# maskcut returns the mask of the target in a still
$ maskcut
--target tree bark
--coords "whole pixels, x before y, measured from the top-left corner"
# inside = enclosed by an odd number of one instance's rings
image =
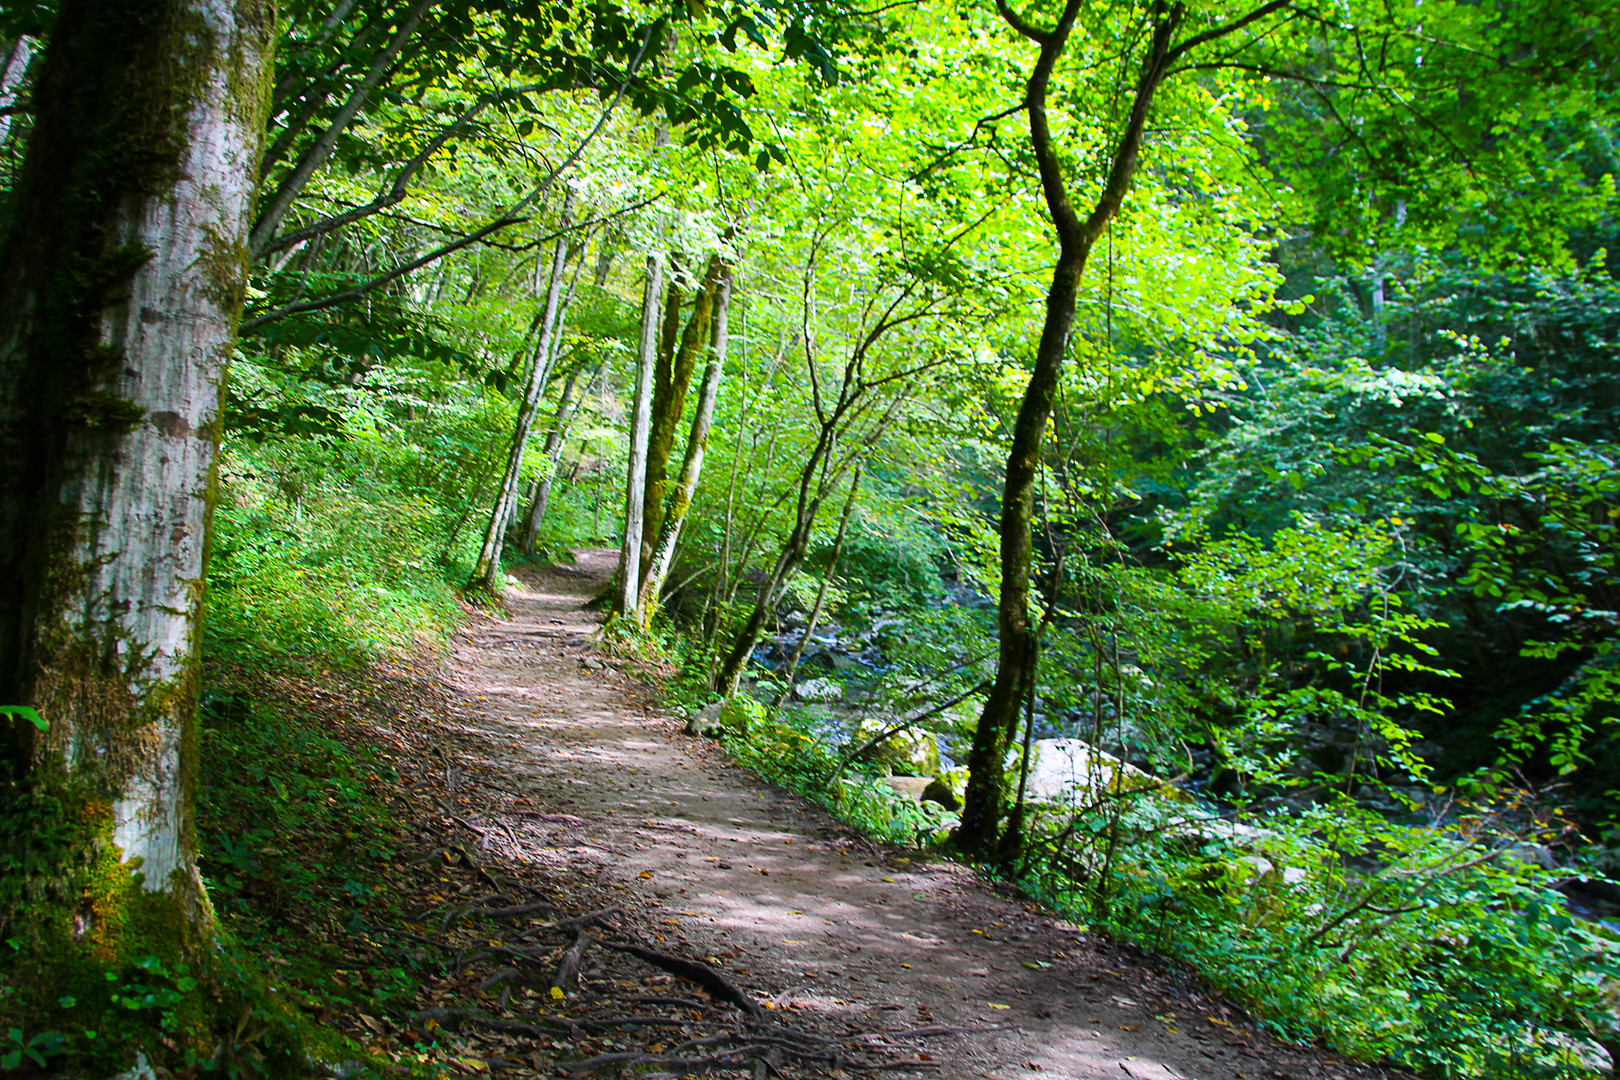
[[[555,479],[560,451],[565,442],[575,414],[584,395],[583,389],[575,398],[575,391],[580,389],[582,369],[576,368],[570,374],[561,393],[557,411],[544,448],[544,462],[534,498],[526,517],[521,549],[527,554],[533,554],[535,542],[549,502],[549,495]],[[601,368],[600,364],[583,380],[587,386],[593,381]]]
[[[669,487],[668,467],[675,435],[684,411],[685,401],[702,347],[711,337],[711,321],[714,305],[727,273],[727,267],[720,254],[711,257],[677,347],[672,340],[672,328],[678,324],[678,308],[673,305],[665,312],[665,343],[667,352],[662,352],[656,372],[648,445],[647,476],[641,540],[642,587],[654,562],[665,515],[665,500]]]
[[[660,595],[672,563],[684,520],[699,483],[728,345],[728,319],[733,283],[728,266],[716,281],[710,324],[709,358],[700,388],[698,405],[689,434],[681,470],[667,508],[662,511],[658,539],[645,574],[641,592],[639,618],[644,629],[649,626],[660,605]],[[646,500],[652,504],[653,492],[650,481]],[[643,524],[644,534],[652,531],[651,522]]]
[[[193,818],[199,628],[225,372],[245,289],[247,238],[276,37],[275,6],[258,0],[63,0],[33,93],[35,124],[0,250],[0,518],[0,702],[30,704],[49,722],[46,731],[16,719],[0,720],[0,846],[19,857],[0,885],[0,933],[39,945],[50,971],[78,963],[119,966],[135,955],[207,957],[213,919],[197,869]]]
[[[36,46],[33,37],[21,36],[0,51],[0,145],[9,137],[14,115],[9,111],[16,106],[19,88],[25,77]]]
[[[555,332],[567,250],[566,232],[574,204],[574,192],[570,190],[562,208],[561,232],[554,244],[550,277],[525,395],[518,411],[504,476],[498,491],[481,552],[469,583],[471,587],[497,591],[500,580],[500,562],[506,529],[517,505],[522,463],[534,417],[550,376],[551,341]]]
[[[639,596],[642,514],[645,503],[647,448],[650,424],[652,386],[658,350],[659,296],[661,287],[662,259],[657,255],[649,255],[640,331],[627,468],[626,509],[618,575],[619,593],[616,602],[617,611],[626,618],[634,619]]]
[[[1182,7],[1155,6],[1153,32],[1136,86],[1131,111],[1115,152],[1104,190],[1088,218],[1082,221],[1071,203],[1046,111],[1051,75],[1066,46],[1079,10],[1079,0],[1069,0],[1053,30],[1037,31],[1015,16],[1004,2],[997,4],[1007,22],[1041,47],[1026,88],[1025,103],[1045,201],[1058,236],[1059,252],[1045,304],[1045,313],[1032,374],[1016,418],[1003,487],[999,550],[1002,577],[998,601],[999,644],[997,673],[974,736],[968,760],[969,775],[963,812],[954,843],[965,855],[990,856],[997,848],[1004,789],[1003,762],[1034,672],[1036,640],[1029,613],[1035,483],[1041,459],[1043,436],[1050,415],[1074,318],[1078,287],[1088,256],[1123,201],[1138,163],[1142,134],[1153,95],[1168,69],[1172,36],[1182,17]]]
[[[838,567],[848,526],[858,495],[862,471],[858,465],[853,477],[850,490],[840,517],[827,571],[820,584],[803,632],[784,670],[782,691],[772,704],[773,709],[779,709],[792,692],[797,669],[804,652],[816,629],[824,609],[827,592]]]

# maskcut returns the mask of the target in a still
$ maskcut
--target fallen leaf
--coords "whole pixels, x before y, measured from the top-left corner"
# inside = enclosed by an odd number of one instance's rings
[[[550,988],[550,995],[553,1000],[562,1000],[566,997],[564,990],[560,987],[554,986]]]
[[[908,963],[902,962],[899,966],[905,969],[910,969],[911,965]]]
[[[639,875],[640,878],[645,879],[649,879],[653,877],[652,871],[642,871]]]
[[[988,1006],[993,1009],[1002,1010],[1008,1010],[1011,1008],[1009,1005],[992,1002],[987,1002]]]
[[[1211,1015],[1207,1015],[1206,1019],[1210,1024],[1220,1026],[1229,1026],[1228,1021]]]
[[[1119,1029],[1124,1031],[1133,1032],[1139,1030],[1140,1026],[1139,1024],[1131,1024],[1127,1025],[1119,1025]]]
[[[883,882],[892,883],[896,880],[892,877],[885,876],[882,879]]]

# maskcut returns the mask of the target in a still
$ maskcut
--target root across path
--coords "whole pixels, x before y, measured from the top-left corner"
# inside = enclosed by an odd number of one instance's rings
[[[487,895],[446,910],[444,922],[475,919],[508,928],[465,963],[477,1002],[418,1013],[423,1028],[479,1028],[546,1052],[487,1057],[487,1067],[511,1075],[687,1076],[729,1072],[746,1076],[925,1075],[954,1079],[1028,1077],[1238,1080],[1370,1077],[1386,1072],[1327,1053],[1277,1043],[1190,976],[997,892],[968,867],[865,840],[823,811],[731,765],[717,743],[683,734],[681,723],[659,711],[643,683],[592,647],[601,618],[583,607],[614,569],[611,551],[579,551],[575,565],[527,571],[506,599],[508,617],[476,623],[459,635],[445,671],[450,738],[443,751],[443,822],[460,831]],[[549,887],[591,909],[566,918],[511,884],[525,873],[543,873]]]

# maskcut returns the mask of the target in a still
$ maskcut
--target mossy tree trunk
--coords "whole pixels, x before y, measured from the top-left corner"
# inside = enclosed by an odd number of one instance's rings
[[[660,605],[661,593],[674,559],[684,521],[698,487],[710,432],[729,339],[728,321],[733,282],[729,266],[724,266],[716,282],[709,325],[709,359],[700,385],[699,398],[688,438],[681,469],[669,497],[667,507],[662,508],[657,544],[651,553],[642,584],[639,617],[643,629],[648,628]],[[651,532],[651,525],[644,522],[644,532]],[[647,498],[651,503],[652,493],[650,483]]]
[[[649,432],[640,557],[641,580],[637,585],[644,588],[655,559],[666,512],[665,501],[670,489],[669,463],[696,364],[711,336],[711,322],[716,299],[724,285],[728,267],[719,254],[711,256],[703,280],[693,299],[693,308],[675,346],[672,330],[678,323],[680,297],[673,284],[665,313],[664,342],[656,366]]]
[[[50,726],[0,717],[0,936],[24,939],[52,970],[120,963],[133,955],[200,956],[211,935],[211,911],[197,871],[193,821],[199,628],[227,360],[244,296],[247,237],[276,36],[273,0],[62,0],[34,89],[34,126],[0,245],[0,538],[0,704],[31,704]]]

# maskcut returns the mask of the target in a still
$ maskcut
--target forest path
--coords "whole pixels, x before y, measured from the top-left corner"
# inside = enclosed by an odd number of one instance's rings
[[[916,1063],[947,1080],[1028,1076],[1154,1080],[1256,1080],[1263,1077],[1347,1077],[1364,1069],[1253,1034],[1244,1017],[1182,976],[1167,975],[1129,948],[1116,946],[994,892],[966,867],[872,844],[826,813],[732,765],[717,744],[681,733],[681,725],[648,704],[646,687],[591,650],[602,617],[583,608],[614,570],[615,552],[577,552],[577,564],[523,572],[523,587],[507,594],[509,618],[472,627],[457,638],[448,671],[458,720],[478,731],[480,744],[503,748],[477,769],[530,836],[540,812],[554,820],[547,837],[523,856],[598,889],[611,889],[661,936],[656,948],[691,959],[714,958],[733,982],[787,1018],[816,1012],[827,1023],[874,1032],[936,1025],[995,1029],[930,1040]],[[498,825],[503,817],[498,805],[481,812]]]

